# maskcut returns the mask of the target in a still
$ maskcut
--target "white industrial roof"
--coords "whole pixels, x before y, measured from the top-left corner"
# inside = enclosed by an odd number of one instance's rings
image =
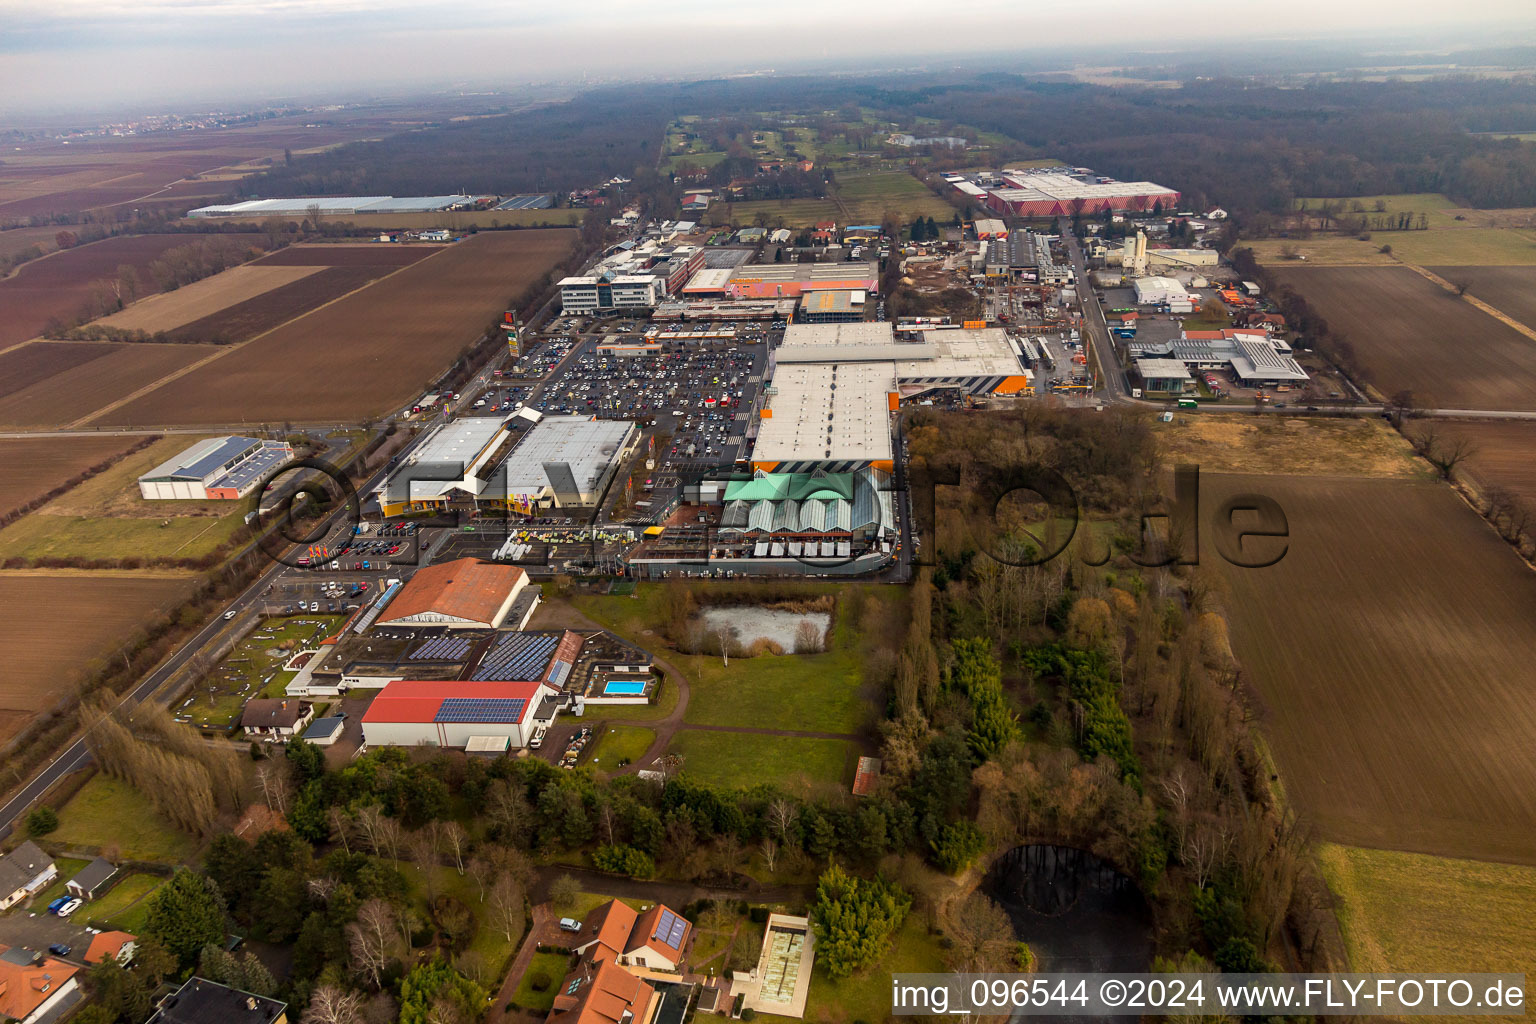
[[[397,500],[408,495],[412,501],[438,497],[454,487],[464,487],[466,479],[482,468],[481,464],[505,426],[501,417],[466,417],[445,424],[435,429],[385,481],[380,493]],[[407,490],[402,494],[400,484],[406,485]]]
[[[1003,178],[1013,184],[1015,188],[994,190],[997,197],[1011,202],[1049,200],[1095,199],[1134,195],[1178,195],[1174,190],[1147,181],[1098,183],[1085,182],[1062,173],[1019,171],[1008,170],[1003,172]]]
[[[619,451],[634,425],[628,421],[598,420],[577,416],[556,416],[546,417],[530,430],[505,461],[504,472],[508,495],[538,496],[553,488],[544,468],[545,463],[568,463],[578,487],[589,488]]]
[[[997,328],[924,332],[925,342],[933,351],[927,358],[898,364],[898,377],[904,380],[908,378],[1017,376],[1033,376],[1021,364],[1005,330]]]
[[[1183,379],[1189,377],[1189,370],[1185,363],[1180,360],[1171,358],[1144,358],[1135,360],[1135,367],[1138,374],[1144,379]]]
[[[762,419],[752,457],[755,462],[846,461],[892,460],[893,452],[887,395],[896,389],[895,368],[891,362],[868,363],[796,363],[777,366],[771,385],[775,393],[767,399],[771,417]]]
[[[729,268],[706,268],[698,271],[691,277],[683,289],[684,293],[696,290],[723,291],[731,277],[733,270]]]
[[[889,322],[855,322],[851,323],[811,324],[791,324],[786,327],[780,349],[805,346],[810,347],[831,347],[877,345],[889,345],[894,343],[893,327]]]

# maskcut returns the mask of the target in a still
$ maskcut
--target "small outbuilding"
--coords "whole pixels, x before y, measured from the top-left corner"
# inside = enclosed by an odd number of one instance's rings
[[[71,895],[86,900],[93,900],[108,890],[119,872],[118,867],[102,857],[97,857],[66,882],[66,888]]]

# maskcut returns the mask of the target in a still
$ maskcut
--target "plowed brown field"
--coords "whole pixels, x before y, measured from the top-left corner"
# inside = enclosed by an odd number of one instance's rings
[[[130,436],[78,436],[63,438],[46,438],[0,439],[0,515],[39,498],[75,475],[126,450],[140,439]]]
[[[137,343],[108,345],[106,353],[81,365],[53,375],[14,392],[0,399],[0,427],[24,428],[55,427],[68,424],[217,351],[208,346]],[[38,343],[18,350],[22,352],[46,344],[51,348],[55,343]]]
[[[381,414],[406,402],[497,320],[509,300],[571,250],[575,232],[556,229],[482,233],[401,269],[346,298],[287,323],[263,337],[92,421],[101,425],[224,424],[238,418],[254,422],[337,420],[352,421]]]
[[[1331,329],[1348,340],[1367,380],[1387,398],[1404,389],[1413,391],[1423,404],[1455,409],[1536,410],[1536,342],[1410,270],[1402,267],[1288,267],[1275,270],[1279,279],[1296,289],[1328,322]],[[1498,308],[1493,298],[1480,296]]]
[[[1213,508],[1236,492],[1258,492],[1278,500],[1289,519],[1289,551],[1276,566],[1239,569],[1206,552],[1228,580],[1232,643],[1264,705],[1263,724],[1293,806],[1333,842],[1536,864],[1536,687],[1536,577],[1450,488],[1429,481],[1205,475],[1201,498]]]

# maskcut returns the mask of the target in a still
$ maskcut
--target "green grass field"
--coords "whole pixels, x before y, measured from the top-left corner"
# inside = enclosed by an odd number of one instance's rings
[[[92,926],[104,929],[117,929],[137,934],[147,917],[149,908],[149,898],[166,880],[158,875],[135,873],[122,878],[101,898],[88,905],[82,913]]]
[[[575,900],[568,908],[552,908],[560,916],[567,916],[582,922],[590,913],[612,901],[614,896],[599,893],[582,891],[577,893]],[[649,902],[637,899],[623,898],[622,902],[637,910]]]
[[[817,655],[764,655],[752,658],[735,658],[725,667],[719,657],[695,656],[678,659],[693,684],[684,721],[697,724],[782,728],[813,732],[856,733],[868,715],[868,708],[859,695],[860,682],[857,653],[849,647]]]
[[[526,1010],[547,1011],[552,1008],[555,997],[566,974],[570,960],[566,955],[551,953],[535,953],[514,994],[513,1001]],[[534,977],[541,974],[548,980],[542,991],[535,991],[532,984]]]
[[[1338,915],[1355,972],[1519,972],[1536,975],[1536,868],[1324,844],[1318,853],[1327,883],[1339,900]]]
[[[242,526],[244,508],[220,518],[202,517],[181,517],[164,520],[128,518],[90,518],[55,515],[41,511],[21,518],[0,532],[0,559],[19,558],[30,560],[57,557],[109,560],[128,557],[198,559],[218,549]]]
[[[947,221],[953,217],[955,210],[914,177],[903,171],[881,171],[865,173],[846,173],[837,178],[837,192],[856,223],[880,224],[886,211],[894,211],[904,222],[918,216],[933,217],[937,221]]]
[[[683,772],[701,783],[718,787],[747,789],[764,782],[782,783],[801,778],[808,782],[841,785],[851,782],[858,751],[854,744],[840,740],[822,739],[684,729],[674,736],[668,751],[685,757]]]
[[[1374,235],[1371,244],[1390,244],[1396,258],[1423,266],[1513,266],[1536,265],[1536,232],[1499,228],[1456,228],[1442,230],[1378,233]]]
[[[762,214],[767,217],[767,227],[783,226],[792,229],[810,228],[817,222],[826,221],[841,222],[843,214],[834,200],[803,199],[740,202],[724,204],[718,208],[726,211],[732,223],[742,226],[754,226],[758,215]]]
[[[196,841],[164,820],[144,796],[125,782],[98,774],[83,786],[59,812],[59,827],[48,837],[54,842],[89,849],[116,846],[129,859],[172,864],[186,863],[196,850]]]
[[[640,758],[655,739],[655,733],[652,729],[636,726],[605,726],[600,728],[595,742],[591,747],[584,763],[605,771],[611,771]],[[589,714],[596,711],[596,707],[589,707]]]

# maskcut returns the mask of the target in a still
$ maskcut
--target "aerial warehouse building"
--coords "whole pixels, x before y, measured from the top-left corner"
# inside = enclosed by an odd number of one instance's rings
[[[148,500],[182,499],[187,500],[236,500],[244,497],[274,469],[292,458],[293,450],[287,443],[242,436],[226,436],[199,441],[137,479],[142,497]]]

